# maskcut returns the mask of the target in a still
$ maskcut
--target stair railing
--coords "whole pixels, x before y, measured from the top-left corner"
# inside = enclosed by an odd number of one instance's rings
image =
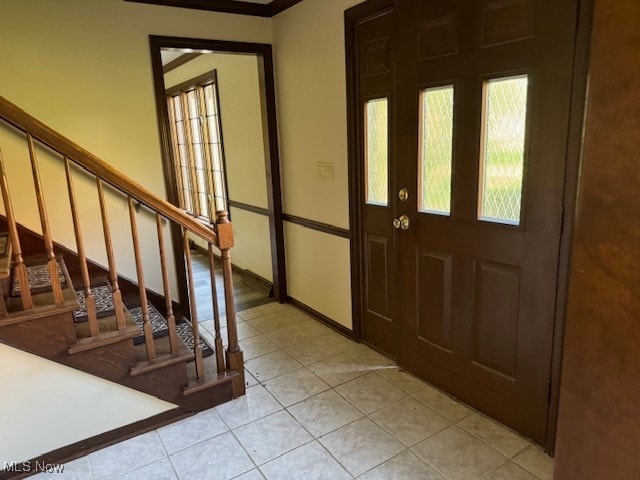
[[[243,355],[238,344],[230,251],[233,245],[233,230],[226,211],[217,212],[215,223],[206,224],[152,193],[102,160],[50,128],[0,96],[0,119],[26,135],[32,174],[47,259],[47,267],[52,283],[52,296],[55,304],[62,305],[65,301],[62,285],[58,276],[58,267],[37,158],[37,145],[41,145],[57,153],[63,165],[86,306],[90,337],[82,342],[104,342],[111,335],[132,335],[125,316],[114,252],[114,247],[104,190],[106,184],[122,195],[127,204],[143,322],[147,367],[183,355],[180,351],[170,286],[163,223],[168,220],[179,227],[183,238],[183,252],[188,284],[196,378],[192,387],[196,389],[206,383],[206,368],[201,345],[199,320],[197,315],[196,294],[189,240],[189,233],[203,239],[208,245],[213,307],[215,366],[210,369],[210,375],[233,375],[234,395],[244,394],[244,374]],[[100,332],[96,303],[92,290],[86,251],[78,213],[78,203],[72,175],[72,165],[80,167],[95,179],[118,332]],[[155,217],[168,334],[171,354],[157,356],[147,301],[147,294],[138,228],[136,204],[140,203],[152,211]],[[20,240],[4,160],[0,151],[0,186],[7,218],[9,239],[12,246],[14,277],[20,292],[21,311],[9,310],[5,317],[20,315],[35,308]],[[228,347],[224,353],[216,284],[214,247],[220,250],[223,279]],[[4,295],[0,295],[0,316],[5,312]]]

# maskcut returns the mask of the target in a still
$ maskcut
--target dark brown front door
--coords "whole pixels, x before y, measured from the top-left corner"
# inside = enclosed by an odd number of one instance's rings
[[[389,111],[390,137],[388,189],[388,218],[380,214],[378,230],[367,229],[366,215],[363,241],[368,291],[377,293],[375,299],[390,298],[394,307],[385,323],[364,313],[364,340],[395,356],[399,364],[446,391],[544,444],[546,437],[556,291],[577,0],[401,0],[394,5],[392,34],[384,41],[360,43],[361,56],[360,89],[374,83],[375,73],[366,79],[362,72],[376,58],[385,59],[393,72]],[[373,144],[366,139],[379,127],[367,118],[367,97],[362,97],[364,185],[381,181],[366,164]],[[381,233],[383,221],[402,220],[389,238]],[[373,55],[376,45],[388,45],[386,55]]]

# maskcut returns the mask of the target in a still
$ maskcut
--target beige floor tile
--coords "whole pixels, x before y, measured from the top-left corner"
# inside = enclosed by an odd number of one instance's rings
[[[398,455],[390,460],[358,477],[358,479],[367,480],[445,480],[444,478],[419,458],[412,452],[407,450]]]
[[[259,335],[257,336],[251,337],[244,340],[240,341],[240,346],[244,354],[244,360],[247,361],[257,357],[277,351],[278,347],[269,339],[264,335]]]
[[[285,351],[297,360],[304,365],[309,365],[323,360],[330,357],[341,353],[341,351],[331,345],[321,338],[313,338],[313,339],[302,342],[285,349]]]
[[[176,452],[228,431],[226,426],[214,408],[201,413],[158,429],[157,432],[164,446],[170,455]]]
[[[286,407],[302,401],[312,396],[329,389],[330,387],[318,377],[307,369],[303,367],[268,381],[264,385],[279,402]]]
[[[260,467],[268,480],[347,480],[353,477],[317,442],[313,442],[296,449]]]
[[[370,366],[371,368],[389,366],[394,365],[394,361],[384,356],[365,345],[361,343],[350,342],[350,344],[344,344],[342,348],[344,352],[348,354],[360,362]]]
[[[543,480],[551,480],[553,477],[553,459],[547,455],[540,449],[532,445],[514,457],[513,462],[530,472],[540,479]]]
[[[237,330],[238,340],[244,340],[255,336],[260,335],[260,332],[248,323],[246,321],[241,323],[237,324]],[[221,336],[225,345],[227,345],[228,336],[228,332],[226,326],[221,329]],[[215,330],[208,330],[213,334]]]
[[[234,434],[256,464],[261,465],[312,440],[312,438],[296,421],[287,411],[281,411],[233,430]]]
[[[288,408],[288,410],[313,436],[318,437],[337,429],[362,417],[364,415],[350,404],[342,397],[333,390],[329,390]]]
[[[165,458],[145,467],[118,477],[113,480],[147,480],[151,479],[156,480],[179,480],[169,459]],[[85,480],[92,477],[84,477],[83,480]],[[67,478],[65,469],[64,479]]]
[[[280,313],[268,313],[268,314],[246,321],[248,323],[262,333],[264,333],[276,330],[292,325],[296,323],[295,319],[284,315]]]
[[[369,370],[347,354],[344,353],[328,358],[322,361],[308,366],[309,369],[331,386],[335,386],[366,374]]]
[[[299,320],[299,324],[303,326],[314,333],[318,336],[325,335],[332,332],[333,330],[319,321],[315,319],[309,318],[311,317],[307,317]]]
[[[320,438],[319,441],[352,475],[356,476],[390,459],[402,451],[404,446],[369,419],[363,418]]]
[[[290,325],[280,329],[267,332],[266,334],[269,339],[276,344],[279,348],[283,349],[314,338],[318,336],[301,325],[295,324],[294,325]]]
[[[406,396],[406,393],[383,378],[373,373],[371,373],[348,382],[336,387],[336,391],[344,397],[353,405],[364,413],[368,414],[395,402]]]
[[[260,384],[259,383],[252,374],[245,369],[245,383],[247,388],[249,388],[253,386]]]
[[[345,351],[345,349],[353,348],[356,342],[335,331],[332,330],[320,336],[320,337],[335,347],[342,351]]]
[[[216,410],[221,417],[229,427],[233,429],[278,411],[283,408],[264,387],[258,385],[247,389],[246,395],[227,403],[217,406]]]
[[[406,397],[398,402],[375,412],[369,416],[379,425],[407,446],[411,446],[425,439],[450,425],[452,423],[436,413],[417,400],[411,397]]]
[[[456,426],[451,426],[411,448],[417,455],[447,478],[451,480],[476,480],[506,462],[506,458],[498,452],[471,435]]]
[[[231,433],[226,433],[181,451],[170,457],[180,480],[202,480],[203,476],[208,473],[215,476],[216,480],[228,480],[249,471],[255,467],[247,454]]]
[[[535,476],[516,465],[510,462],[509,462],[488,475],[481,480],[539,480]]]
[[[250,471],[238,477],[236,477],[232,480],[265,480],[265,478],[258,468],[255,469]]]
[[[268,312],[261,306],[257,307],[241,311],[237,315],[246,321],[254,319],[267,314]]]
[[[471,414],[472,410],[440,391],[430,386],[424,388],[413,394],[413,396],[438,413],[453,422],[461,420]]]
[[[252,359],[245,363],[246,368],[259,382],[263,382],[289,372],[300,367],[302,365],[284,351],[278,350],[278,351]]]
[[[383,368],[376,370],[377,373],[392,383],[408,393],[414,393],[424,388],[427,384],[416,377],[394,366],[393,367]]]
[[[507,457],[511,458],[524,449],[531,444],[522,437],[504,426],[478,413],[474,413],[458,423],[458,426],[487,443]]]
[[[128,473],[162,459],[167,456],[164,448],[156,432],[153,431],[116,444],[88,455],[89,461],[94,478],[98,480],[106,479],[110,479],[123,474]]]

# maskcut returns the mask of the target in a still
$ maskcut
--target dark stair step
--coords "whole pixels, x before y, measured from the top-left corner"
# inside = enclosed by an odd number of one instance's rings
[[[27,256],[24,260],[32,290],[33,309],[23,310],[22,301],[13,268],[11,269],[9,294],[5,300],[7,311],[7,317],[0,319],[0,325],[19,322],[25,319],[36,319],[51,315],[53,313],[62,313],[66,311],[73,311],[78,309],[78,303],[68,271],[62,257],[56,255],[59,275],[62,284],[63,302],[56,306],[51,288],[51,279],[46,264],[48,260],[46,255]]]

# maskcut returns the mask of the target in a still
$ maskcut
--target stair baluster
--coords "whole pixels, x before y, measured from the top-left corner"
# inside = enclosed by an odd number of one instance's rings
[[[53,247],[53,243],[51,233],[42,186],[38,165],[34,141],[31,134],[27,134],[27,139],[34,185],[38,207],[43,237],[47,254],[48,262],[48,268],[50,277],[53,299],[56,304],[63,304],[63,296],[61,282],[58,273],[58,264]]]
[[[122,331],[126,329],[126,323],[124,311],[124,307],[118,281],[118,275],[113,252],[113,248],[108,217],[104,195],[104,189],[102,179],[96,175],[96,182],[100,207],[105,243],[109,269],[109,278],[111,286],[116,318],[118,329]]]
[[[13,255],[14,274],[20,288],[22,305],[24,310],[28,310],[33,308],[33,300],[31,294],[26,267],[23,257],[16,223],[13,208],[9,191],[4,161],[0,150],[0,183],[8,226],[10,240],[12,245]]]
[[[182,230],[183,240],[183,248],[187,270],[190,308],[191,318],[190,317],[193,334],[194,342],[195,365],[197,380],[201,380],[205,377],[203,354],[200,340],[195,288],[189,241],[187,231]]]
[[[141,256],[135,209],[134,203],[132,198],[128,196],[128,205],[133,246],[140,299],[143,322],[143,334],[144,332],[147,359],[150,361],[154,359],[156,355],[153,334],[153,329],[150,322],[148,303],[145,281],[143,264]]]
[[[215,339],[215,346],[217,370],[220,374],[224,373],[226,368],[225,366],[223,342],[221,336],[219,311],[215,270],[215,259],[213,249],[213,245],[209,243],[208,250],[211,281],[212,300],[214,317]]]
[[[227,211],[218,211],[216,214],[216,224],[218,239],[218,245],[221,251],[224,286],[225,294],[226,314],[228,338],[228,346],[226,354],[226,362],[227,370],[239,372],[239,377],[234,386],[234,392],[236,388],[240,395],[244,395],[246,386],[244,380],[244,366],[243,353],[240,348],[238,342],[234,297],[232,269],[230,250],[234,243],[232,225],[229,220]]]
[[[69,159],[65,155],[64,160],[65,172],[73,224],[77,250],[82,279],[85,298],[85,303],[90,333],[92,337],[100,335],[96,311],[95,299],[92,292],[85,251],[79,219],[73,181],[71,174],[70,163]]]
[[[174,355],[178,353],[178,339],[176,329],[175,316],[173,310],[173,304],[171,294],[166,257],[164,241],[164,234],[161,215],[156,212],[156,222],[160,256],[163,285],[166,307],[166,318],[170,344],[171,352]]]

